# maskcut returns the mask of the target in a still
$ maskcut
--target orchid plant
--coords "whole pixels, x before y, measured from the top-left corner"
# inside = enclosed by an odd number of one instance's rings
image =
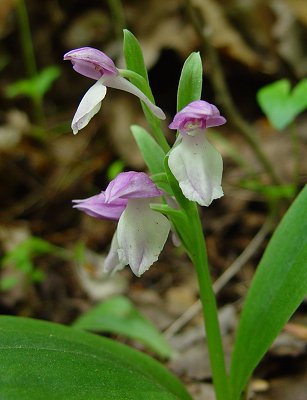
[[[171,231],[184,248],[196,270],[214,386],[217,400],[238,400],[242,398],[253,371],[278,333],[304,298],[307,291],[307,221],[305,217],[307,189],[302,190],[276,230],[258,267],[245,303],[240,319],[229,371],[226,367],[216,301],[211,282],[204,234],[199,213],[199,206],[209,207],[213,200],[223,197],[222,183],[223,161],[218,151],[208,139],[208,129],[225,124],[226,120],[216,106],[200,99],[202,90],[202,63],[198,53],[192,53],[184,64],[178,88],[177,109],[169,128],[177,131],[173,146],[169,145],[160,125],[166,115],[154,102],[140,46],[137,40],[130,32],[124,30],[124,51],[127,69],[119,70],[107,55],[99,50],[87,47],[69,51],[63,58],[72,62],[75,71],[96,81],[81,101],[72,122],[73,134],[83,129],[100,109],[108,87],[123,90],[137,96],[140,100],[152,133],[137,125],[130,127],[150,173],[130,171],[121,173],[101,192],[89,198],[73,201],[73,207],[93,217],[119,221],[104,266],[106,273],[114,273],[128,265],[136,276],[140,276],[151,267],[158,258]],[[74,330],[46,323],[23,320],[19,323],[11,318],[2,319],[5,325],[2,343],[7,343],[8,352],[23,340],[27,343],[27,355],[44,378],[36,388],[42,394],[47,381],[60,383],[54,388],[59,397],[74,398],[80,380],[85,395],[77,398],[134,399],[145,398],[170,400],[191,398],[182,384],[158,363],[146,356],[111,341]],[[28,344],[34,331],[42,353],[46,352],[59,368],[52,368],[52,364],[36,358]],[[16,372],[7,390],[14,394]],[[12,366],[20,370],[21,357]],[[65,358],[55,358],[55,349]],[[73,389],[66,389],[69,381]]]

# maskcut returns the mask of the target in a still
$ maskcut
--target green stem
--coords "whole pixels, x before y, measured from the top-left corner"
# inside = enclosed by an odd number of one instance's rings
[[[30,27],[28,15],[25,2],[24,0],[17,0],[17,10],[18,20],[20,31],[20,38],[24,61],[25,67],[27,74],[28,78],[32,79],[37,76],[37,69],[34,52]],[[33,110],[35,118],[36,123],[41,124],[43,123],[44,115],[42,100],[42,98],[37,96],[32,96],[31,98],[33,106]]]
[[[22,50],[27,74],[29,78],[33,78],[37,74],[37,70],[36,66],[31,34],[28,16],[24,0],[17,0],[17,11],[18,19],[20,30],[20,38],[22,46]]]
[[[221,334],[218,319],[218,313],[216,301],[212,286],[208,263],[206,248],[203,232],[196,204],[191,202],[191,207],[187,212],[189,219],[193,225],[193,228],[195,244],[194,248],[190,250],[189,254],[195,266],[197,274],[198,280],[204,320],[207,340],[213,379],[217,400],[229,400],[228,378],[227,378]]]
[[[115,34],[117,38],[121,40],[122,36],[122,33],[125,26],[125,19],[123,9],[121,2],[121,0],[108,0],[108,4],[110,11],[114,29]]]

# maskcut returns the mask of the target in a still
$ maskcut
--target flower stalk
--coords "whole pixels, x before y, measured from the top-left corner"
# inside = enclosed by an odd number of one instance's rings
[[[199,287],[200,297],[205,328],[214,386],[217,400],[229,400],[228,378],[227,378],[222,340],[218,317],[218,313],[215,295],[214,295],[209,268],[205,241],[199,216],[196,204],[191,202],[191,207],[187,211],[187,215],[193,227],[194,237],[194,247],[189,252],[192,261],[196,269]]]

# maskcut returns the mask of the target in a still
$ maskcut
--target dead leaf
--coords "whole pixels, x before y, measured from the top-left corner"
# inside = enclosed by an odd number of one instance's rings
[[[211,0],[193,0],[193,4],[197,7],[202,16],[206,22],[204,29],[204,35],[210,35],[213,45],[219,49],[221,49],[227,54],[236,60],[250,67],[265,70],[269,67],[258,55],[255,51],[248,46],[239,32],[228,20],[222,7],[218,2]]]

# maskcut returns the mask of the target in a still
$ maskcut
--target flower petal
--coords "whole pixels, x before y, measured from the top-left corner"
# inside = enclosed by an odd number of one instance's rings
[[[130,198],[139,198],[158,197],[162,195],[162,193],[152,181],[145,173],[141,172],[130,171],[121,173],[113,180],[109,184],[105,192],[106,202],[112,202],[119,198],[129,199]]]
[[[64,60],[70,60],[73,65],[73,69],[79,73],[87,77],[97,80],[101,78],[101,76],[105,74],[110,75],[118,75],[118,71],[112,60],[104,53],[99,50],[89,47],[85,47],[76,49],[70,51],[64,55]]]
[[[158,107],[151,102],[144,94],[144,93],[129,81],[119,75],[115,76],[113,76],[107,75],[103,77],[103,81],[106,86],[122,90],[130,93],[136,96],[146,104],[150,109],[159,119],[164,120],[166,117],[163,111]]]
[[[202,100],[197,100],[192,102],[185,107],[176,114],[172,122],[169,126],[170,129],[178,129],[182,133],[186,133],[193,129],[193,126],[195,123],[196,129],[200,127],[204,129],[210,127],[218,126],[224,124],[226,121],[226,119],[220,115],[218,108],[214,105]]]
[[[104,98],[106,94],[107,89],[102,83],[100,79],[88,90],[82,99],[74,116],[72,123],[72,129],[74,134],[78,133],[78,131],[84,128],[89,122],[94,115],[99,111],[101,106],[101,102]]]
[[[105,203],[105,195],[103,191],[99,194],[86,199],[78,200],[73,200],[74,205],[73,207],[78,209],[95,218],[103,219],[118,220],[123,212],[126,206],[128,201],[124,199],[117,199],[110,203]]]
[[[196,202],[203,206],[209,206],[214,199],[220,198],[223,194],[221,183],[223,167],[223,163],[222,158],[218,151],[210,143],[206,138],[202,130],[195,136],[182,135],[182,140],[171,150],[168,162],[170,169],[178,181],[181,189],[186,198]]]
[[[131,199],[128,204],[119,221],[117,231],[117,238],[119,247],[118,252],[119,261],[123,264],[129,264],[131,269],[136,276],[140,276],[158,259],[159,255],[163,248],[167,238],[170,228],[170,223],[167,218],[163,215],[150,209],[148,199],[137,200]]]
[[[118,255],[118,251],[119,247],[117,237],[117,232],[115,232],[112,240],[110,249],[108,254],[104,262],[104,270],[106,273],[113,274],[118,271],[124,268],[127,264],[120,262]]]

